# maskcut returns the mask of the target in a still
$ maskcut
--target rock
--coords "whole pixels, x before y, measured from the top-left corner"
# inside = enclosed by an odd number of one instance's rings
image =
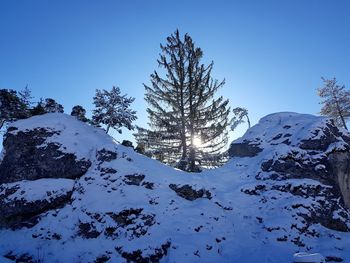
[[[249,142],[244,142],[242,143],[232,143],[228,151],[230,157],[253,157],[255,156],[263,150],[256,144]]]
[[[117,157],[117,153],[106,149],[102,149],[97,152],[97,160],[101,162],[101,163],[104,162],[109,162],[116,159]]]
[[[144,180],[145,176],[146,175],[138,174],[135,174],[131,175],[125,175],[125,177],[124,182],[129,185],[133,185],[140,186],[141,182]]]
[[[211,199],[211,193],[207,190],[203,189],[197,190],[193,189],[190,185],[187,185],[179,186],[175,184],[170,184],[169,187],[174,191],[181,197],[187,200],[191,201],[195,200],[199,198],[206,198]]]
[[[349,208],[350,208],[350,158],[350,152],[336,152],[329,154],[328,159],[331,166],[333,170],[333,172],[336,176],[339,187],[342,194],[345,205]]]
[[[125,259],[129,262],[144,263],[158,263],[165,256],[166,256],[170,247],[171,243],[168,241],[160,246],[159,248],[156,248],[152,251],[150,251],[151,253],[145,256],[141,250],[137,250],[130,252],[123,251],[123,247],[116,247],[117,252]]]
[[[45,141],[52,136],[60,132],[51,129],[37,128],[31,130],[12,133],[16,129],[11,126],[5,136],[5,139],[3,145],[5,152],[4,158],[0,164],[0,183],[7,183],[25,180],[34,180],[42,178],[69,178],[73,179],[78,178],[84,174],[87,171],[91,164],[90,160],[77,160],[77,157],[72,153],[63,152],[59,143],[51,142],[46,144]]]
[[[257,125],[253,127],[241,138],[232,143],[229,150],[231,157],[253,157],[260,153],[263,149],[269,149],[269,155],[266,155],[261,165],[261,170],[270,175],[269,179],[280,180],[310,178],[331,186],[333,186],[333,193],[341,196],[346,206],[350,209],[350,134],[343,130],[341,130],[335,125],[333,120],[328,118],[302,114],[290,113],[280,113],[269,115],[261,119]],[[285,142],[285,138],[288,138],[288,143]],[[260,175],[255,178],[259,179]]]

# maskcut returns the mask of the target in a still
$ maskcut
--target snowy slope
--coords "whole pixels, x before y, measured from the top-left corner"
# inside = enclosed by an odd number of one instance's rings
[[[30,200],[46,198],[41,188],[61,189],[73,187],[72,200],[62,208],[49,210],[42,213],[38,222],[32,227],[6,228],[0,229],[0,255],[14,259],[24,255],[31,257],[33,261],[43,259],[43,262],[124,262],[128,261],[149,262],[291,262],[293,253],[303,251],[320,252],[329,259],[342,259],[350,263],[350,233],[335,231],[318,224],[308,224],[298,212],[310,213],[306,207],[319,206],[318,199],[326,199],[322,192],[333,187],[309,178],[303,179],[292,178],[278,181],[267,178],[263,183],[255,177],[261,171],[261,164],[275,155],[282,154],[297,146],[301,138],[306,138],[312,131],[325,124],[325,119],[307,115],[294,115],[286,122],[283,113],[265,117],[244,136],[236,142],[260,138],[259,143],[264,150],[254,157],[233,158],[223,167],[198,174],[191,174],[176,170],[136,153],[132,149],[115,144],[112,139],[101,130],[91,127],[64,114],[48,114],[17,122],[13,126],[18,128],[10,133],[25,132],[39,127],[59,132],[48,138],[42,147],[49,142],[60,143],[62,151],[73,153],[79,158],[89,159],[92,163],[87,173],[75,181],[66,179],[57,185],[50,179],[18,182],[26,193],[38,188],[38,192],[20,197]],[[273,148],[269,142],[286,125],[291,126],[291,145],[279,144]],[[319,196],[297,195],[281,190],[286,184],[290,188],[323,189]],[[187,185],[191,190],[186,191],[181,187]],[[5,188],[15,183],[1,185]],[[181,189],[178,193],[173,189]]]

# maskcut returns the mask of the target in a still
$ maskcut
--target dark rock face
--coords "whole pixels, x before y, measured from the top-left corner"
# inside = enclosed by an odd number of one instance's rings
[[[71,153],[65,153],[60,150],[60,145],[55,143],[44,144],[46,139],[58,133],[57,131],[47,130],[43,128],[23,132],[21,131],[17,133],[13,134],[9,131],[6,135],[3,145],[6,153],[0,165],[0,183],[5,183],[14,182],[22,180],[34,180],[42,178],[78,178],[86,172],[92,163],[87,160],[77,160],[75,155]]]
[[[109,162],[116,159],[117,157],[117,153],[115,152],[104,149],[103,149],[97,152],[97,160],[101,162],[101,163],[104,162]]]
[[[187,200],[191,201],[195,200],[199,198],[206,198],[211,199],[211,193],[207,190],[203,189],[197,190],[193,189],[190,185],[187,185],[179,186],[175,184],[170,184],[169,187],[174,191],[181,197]]]
[[[248,142],[244,142],[242,143],[233,143],[231,144],[228,152],[230,157],[253,157],[255,156],[263,150],[256,144]]]
[[[350,152],[333,152],[335,153],[331,153],[328,157],[329,162],[333,171],[336,176],[337,181],[337,185],[339,185],[340,190],[342,194],[345,205],[349,208],[350,208],[350,158]]]
[[[330,120],[322,129],[315,129],[313,132],[313,137],[309,139],[305,139],[301,140],[300,147],[301,149],[310,150],[322,151],[326,151],[329,145],[338,141],[339,141],[339,137],[343,139],[346,143],[350,143],[350,138],[346,135],[340,132],[338,128],[335,126],[334,122]],[[321,132],[321,136],[317,136],[320,134]]]

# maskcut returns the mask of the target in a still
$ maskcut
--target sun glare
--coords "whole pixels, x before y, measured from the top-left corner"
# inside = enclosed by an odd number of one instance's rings
[[[197,147],[201,146],[202,142],[201,143],[201,138],[196,136],[195,136],[193,140],[193,143],[195,147]]]

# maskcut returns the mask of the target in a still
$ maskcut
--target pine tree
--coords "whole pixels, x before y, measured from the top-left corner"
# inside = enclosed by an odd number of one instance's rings
[[[81,106],[80,105],[76,105],[72,108],[71,115],[71,116],[75,116],[78,120],[85,122],[88,122],[88,120],[85,115],[86,114],[86,110]]]
[[[336,78],[328,79],[322,78],[324,85],[323,87],[318,89],[318,94],[323,100],[319,103],[323,105],[320,114],[326,116],[333,118],[339,127],[343,127],[348,130],[346,123],[350,116],[350,91],[346,90],[344,85],[341,86],[337,84]]]
[[[19,92],[19,97],[22,103],[29,109],[30,109],[32,104],[31,100],[34,98],[31,96],[31,91],[28,87],[28,84],[23,90]]]
[[[248,130],[251,126],[250,121],[248,114],[248,110],[245,108],[241,107],[237,107],[233,109],[234,118],[233,116],[231,127],[231,130],[234,130],[238,125],[244,123],[245,121],[243,120],[245,117],[248,124]]]
[[[107,126],[106,131],[107,134],[110,128],[116,129],[120,133],[122,133],[121,127],[125,127],[130,130],[134,129],[132,122],[137,119],[136,115],[136,111],[130,109],[130,104],[136,99],[132,97],[127,97],[127,95],[120,95],[120,91],[119,87],[113,87],[111,91],[103,90],[97,90],[94,98],[94,102],[95,108],[93,111],[93,122],[96,124],[103,124]]]
[[[26,106],[21,100],[18,96],[16,91],[9,89],[0,89],[0,130],[4,125],[5,123],[20,119],[28,118],[30,116],[28,108]]]
[[[151,76],[151,86],[145,85],[146,93],[145,98],[149,105],[147,110],[150,122],[150,126],[153,131],[160,134],[159,139],[160,149],[165,155],[178,160],[178,168],[189,171],[199,171],[199,165],[206,166],[206,160],[212,160],[227,143],[228,139],[227,127],[229,123],[228,117],[230,110],[227,100],[222,97],[214,98],[215,93],[224,85],[224,81],[219,82],[211,77],[213,62],[206,66],[201,61],[203,54],[202,50],[195,45],[191,37],[187,33],[182,40],[178,30],[168,37],[166,45],[161,45],[161,53],[157,63],[165,72],[165,77],[161,77],[156,70]]]
[[[44,108],[44,103],[42,98],[41,97],[38,103],[37,101],[37,105],[31,109],[30,108],[30,112],[32,116],[45,114],[46,112]]]
[[[47,98],[43,104],[43,107],[46,113],[56,113],[54,112],[63,113],[64,111],[64,110],[63,106],[55,101],[55,100],[51,98]]]

